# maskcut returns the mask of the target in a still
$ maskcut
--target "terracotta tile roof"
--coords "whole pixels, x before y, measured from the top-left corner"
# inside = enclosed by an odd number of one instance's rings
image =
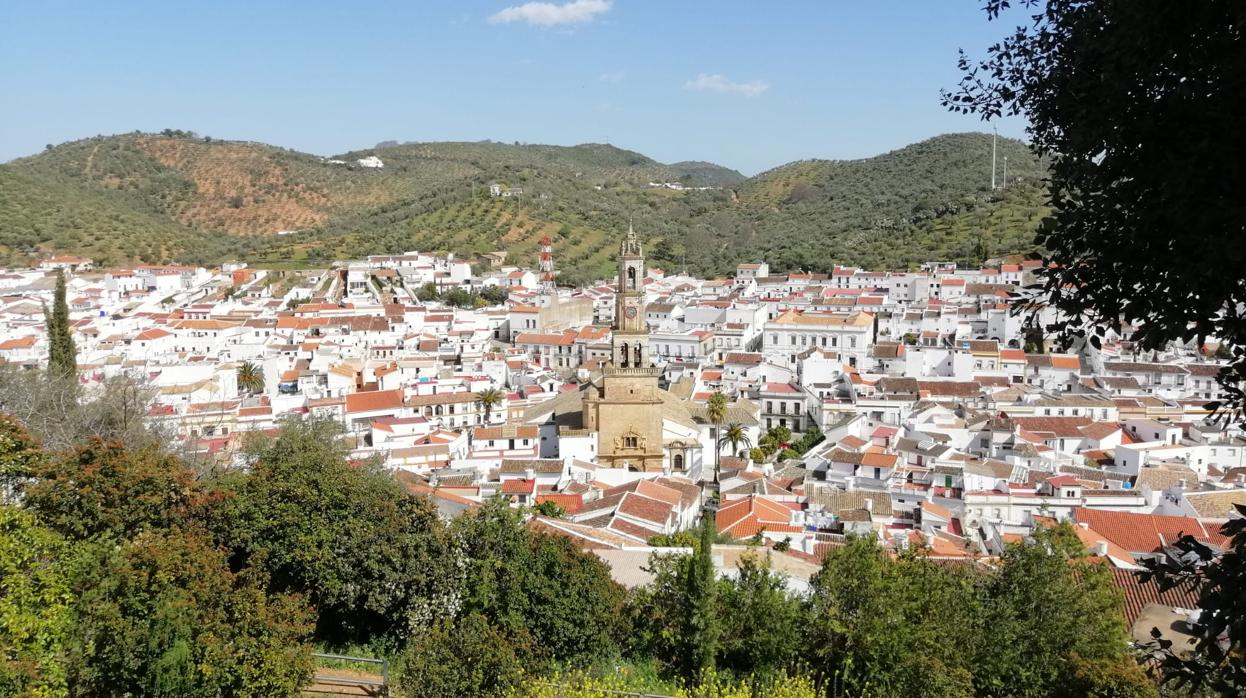
[[[1170,607],[1193,609],[1198,606],[1198,594],[1196,590],[1188,586],[1177,587],[1161,593],[1158,583],[1152,582],[1143,583],[1132,570],[1120,568],[1112,568],[1113,581],[1123,594],[1122,612],[1128,625],[1132,626],[1141,614],[1144,607],[1152,603]]]
[[[1099,441],[1121,430],[1121,426],[1119,423],[1105,422],[1095,422],[1080,428],[1081,433],[1089,438]]]
[[[634,492],[625,493],[616,510],[616,515],[623,515],[649,522],[655,525],[664,526],[673,516],[672,506],[670,502],[659,500]]]
[[[6,340],[0,343],[0,350],[18,349],[25,348],[32,348],[37,342],[37,336],[30,336]]]
[[[499,469],[499,473],[510,474],[522,474],[529,470],[539,474],[561,474],[563,470],[563,464],[561,460],[555,459],[502,459]]]
[[[606,528],[616,533],[633,538],[641,542],[645,542],[657,534],[658,532],[637,524],[616,517],[610,521]]]
[[[1049,434],[1058,438],[1079,438],[1083,436],[1082,428],[1091,424],[1092,420],[1088,417],[1016,417],[1012,420],[1023,430],[1037,434],[1045,435]]]
[[[637,485],[635,491],[637,494],[661,501],[673,506],[681,504],[683,498],[679,490],[664,486],[648,480],[641,480]]]
[[[536,480],[518,479],[503,481],[500,491],[504,494],[512,495],[525,494],[531,494],[535,491]]]
[[[966,397],[978,396],[981,392],[982,386],[975,381],[918,381],[918,387],[919,391],[933,396]]]
[[[929,501],[923,501],[920,506],[924,515],[929,514],[947,521],[951,521],[952,517],[951,511],[947,508]]]
[[[1190,517],[1138,514],[1082,508],[1074,509],[1074,518],[1077,523],[1084,523],[1108,540],[1135,554],[1153,552],[1176,541],[1183,535],[1191,535],[1200,540],[1221,547],[1228,541],[1215,526],[1205,525],[1195,518]]]
[[[1120,361],[1114,362],[1109,361],[1104,363],[1104,369],[1108,371],[1112,371],[1132,373],[1163,373],[1184,374],[1188,373],[1187,369],[1179,365],[1171,364],[1146,363],[1134,362],[1124,362]]]
[[[523,439],[536,439],[539,435],[539,427],[526,425],[507,424],[501,425],[475,428],[473,436],[476,441],[485,440],[508,439],[514,438]]]
[[[583,506],[583,497],[579,494],[553,493],[544,493],[538,495],[535,500],[538,505],[547,501],[552,502],[566,512],[572,514],[578,512]]]
[[[450,392],[429,395],[420,395],[412,396],[407,399],[407,405],[423,407],[422,406],[442,404],[459,404],[475,402],[476,398],[474,393],[466,391]]]
[[[754,494],[721,507],[716,516],[716,524],[718,532],[728,534],[738,539],[751,536],[761,529],[776,532],[799,532],[801,528],[790,526],[791,509],[779,503]]]
[[[403,408],[403,392],[400,388],[395,390],[375,391],[350,393],[345,396],[345,409],[348,414],[384,410],[397,410]]]
[[[150,328],[141,332],[135,336],[135,341],[145,341],[157,339],[172,335],[172,333],[162,328]]]
[[[1196,511],[1200,517],[1216,519],[1227,519],[1235,512],[1235,506],[1246,506],[1246,489],[1235,489],[1226,491],[1187,493],[1186,500]]]
[[[1080,361],[1077,356],[1054,354],[1025,354],[1027,365],[1042,368],[1046,367],[1073,370],[1080,370]]]

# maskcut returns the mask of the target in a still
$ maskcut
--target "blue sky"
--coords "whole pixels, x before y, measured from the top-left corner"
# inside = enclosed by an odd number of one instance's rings
[[[919,2],[596,0],[420,2],[220,0],[200,3],[12,0],[0,6],[0,86],[0,162],[36,152],[48,144],[99,134],[178,127],[221,138],[257,140],[323,155],[368,147],[382,140],[493,140],[564,144],[608,142],[666,161],[709,160],[752,174],[798,158],[862,158],[944,132],[990,129],[973,117],[949,114],[939,106],[938,89],[955,85],[958,47],[977,55],[1012,26],[1009,22],[988,23],[979,0],[943,0]],[[1024,122],[1014,118],[998,124],[1001,135],[1023,136]]]

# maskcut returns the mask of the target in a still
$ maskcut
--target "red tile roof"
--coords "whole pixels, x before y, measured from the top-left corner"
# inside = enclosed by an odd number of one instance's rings
[[[1153,603],[1175,608],[1193,609],[1197,607],[1198,599],[1197,591],[1187,586],[1178,587],[1161,592],[1158,584],[1154,582],[1143,583],[1132,570],[1121,568],[1113,568],[1112,572],[1114,584],[1122,591],[1123,597],[1122,611],[1129,626],[1133,625],[1146,605]]]
[[[403,391],[399,389],[392,390],[351,393],[345,396],[345,409],[348,414],[384,410],[397,410],[403,408]]]
[[[1073,510],[1076,523],[1084,523],[1108,540],[1133,553],[1150,553],[1175,542],[1183,535],[1191,535],[1200,540],[1221,547],[1227,545],[1227,539],[1215,525],[1205,525],[1196,518],[1189,517],[1131,513],[1082,508]]]

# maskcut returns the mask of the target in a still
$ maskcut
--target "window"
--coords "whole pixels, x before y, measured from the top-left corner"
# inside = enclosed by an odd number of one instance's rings
[[[623,446],[626,448],[638,448],[638,436],[624,436],[623,439]]]

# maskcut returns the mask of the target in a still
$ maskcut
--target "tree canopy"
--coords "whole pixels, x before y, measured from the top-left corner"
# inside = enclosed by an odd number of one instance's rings
[[[1234,347],[1231,366],[1220,375],[1237,413],[1246,403],[1240,384],[1246,376],[1246,320],[1240,312],[1246,297],[1246,211],[1241,194],[1246,187],[1246,134],[1239,124],[1246,99],[1246,7],[1232,0],[1211,0],[1190,4],[1148,0],[1024,0],[1030,20],[987,49],[987,57],[977,61],[962,53],[960,85],[943,96],[948,108],[990,119],[1006,114],[1026,117],[1031,148],[1050,162],[1049,184],[1051,213],[1036,236],[1048,265],[1034,302],[1051,305],[1063,315],[1051,328],[1068,341],[1088,336],[1096,345],[1107,329],[1123,330],[1145,350],[1158,349],[1175,340],[1201,342],[1214,337]],[[986,10],[992,20],[1009,10],[1009,0],[988,0]]]
[[[213,483],[215,503],[203,513],[218,542],[229,549],[235,570],[253,566],[265,572],[273,589],[305,594],[318,610],[317,637],[334,643],[363,642],[383,638],[397,641],[407,637],[412,627],[453,609],[455,578],[453,545],[431,502],[408,493],[388,474],[372,463],[349,464],[338,439],[341,427],[333,422],[292,420],[285,423],[279,435],[259,448],[250,472],[229,474]]]

